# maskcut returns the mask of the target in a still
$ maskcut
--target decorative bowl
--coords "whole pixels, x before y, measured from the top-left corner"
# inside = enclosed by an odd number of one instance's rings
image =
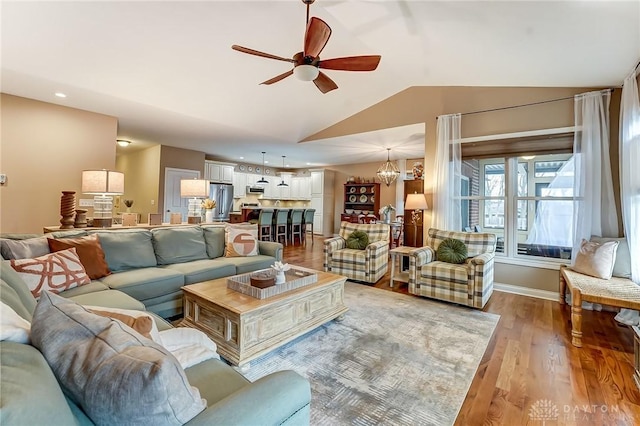
[[[354,210],[354,213],[356,214],[360,214],[363,212],[360,210]]]
[[[352,209],[345,209],[345,213],[348,214],[353,214],[354,212],[354,210]]]

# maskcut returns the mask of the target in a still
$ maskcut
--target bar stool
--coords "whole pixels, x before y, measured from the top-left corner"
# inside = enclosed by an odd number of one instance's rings
[[[303,232],[302,230],[303,226],[302,224],[303,220],[304,209],[293,209],[290,214],[289,221],[289,235],[292,242],[295,246],[295,239],[297,234],[299,243],[302,244]]]
[[[272,223],[273,219],[274,211],[273,209],[261,209],[259,214],[258,223],[259,239],[264,241],[266,237],[266,241],[274,241],[272,229]]]
[[[306,237],[309,226],[311,230],[312,241],[312,245],[314,244],[313,233],[313,225],[314,221],[315,209],[306,209],[303,214],[302,231],[303,239],[306,245]]]
[[[275,230],[274,234],[276,243],[280,241],[280,237],[284,237],[284,244],[288,246],[288,238],[287,234],[289,209],[278,209],[275,214]]]

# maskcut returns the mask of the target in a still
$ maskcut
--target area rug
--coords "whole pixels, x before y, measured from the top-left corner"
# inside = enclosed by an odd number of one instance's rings
[[[345,285],[345,303],[349,309],[342,322],[332,321],[253,361],[249,370],[243,374],[252,381],[276,371],[293,370],[310,380],[312,392],[311,413],[311,425],[449,425],[454,423],[491,336],[499,320],[499,316],[464,307],[378,289],[347,281]]]

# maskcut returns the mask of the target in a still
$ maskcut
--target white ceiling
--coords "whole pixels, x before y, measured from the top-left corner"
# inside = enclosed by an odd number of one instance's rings
[[[305,7],[300,0],[272,1],[42,2],[2,1],[2,28],[2,92],[116,116],[119,120],[118,137],[132,140],[135,146],[158,143],[197,150],[232,161],[261,162],[261,150],[272,164],[281,164],[282,154],[293,167],[384,161],[387,146],[393,147],[392,158],[414,158],[423,156],[423,124],[334,139],[297,144],[301,140],[411,86],[537,86],[574,87],[619,86],[640,58],[640,1],[469,1],[315,1],[310,14],[324,19],[334,31],[321,57],[326,58],[371,54],[383,55],[377,71],[367,73],[326,71],[340,89],[322,95],[311,82],[302,82],[290,77],[269,87],[257,84],[289,69],[289,64],[232,51],[232,43],[288,58],[301,49],[305,27]],[[54,91],[68,94],[66,99],[54,98]]]

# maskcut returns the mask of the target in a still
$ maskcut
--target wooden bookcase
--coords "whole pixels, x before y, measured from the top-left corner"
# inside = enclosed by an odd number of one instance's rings
[[[350,217],[352,222],[357,222],[357,218],[359,214],[370,214],[379,215],[380,203],[380,183],[348,183],[344,184],[344,212],[341,218],[346,221],[348,216]]]

